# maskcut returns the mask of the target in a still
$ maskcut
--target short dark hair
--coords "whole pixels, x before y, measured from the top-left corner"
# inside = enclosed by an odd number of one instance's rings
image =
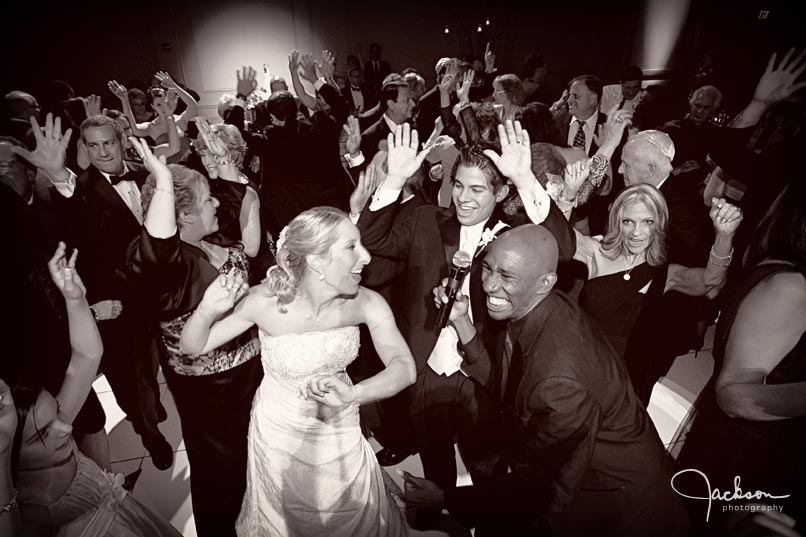
[[[138,88],[131,88],[127,90],[127,95],[130,102],[136,98],[140,98],[146,101],[149,100],[145,92]]]
[[[639,67],[635,66],[629,66],[621,73],[620,82],[637,80],[639,81],[643,80],[643,72]]]
[[[490,145],[482,143],[478,144],[466,145],[459,149],[459,154],[454,164],[451,174],[451,181],[455,180],[459,166],[471,168],[477,168],[481,170],[492,186],[495,194],[505,185],[505,180],[496,166],[483,152],[486,149],[492,149]]]
[[[384,112],[387,110],[387,101],[389,100],[396,101],[398,97],[400,89],[404,88],[408,89],[408,85],[404,79],[399,74],[393,73],[385,79],[379,94],[380,109]]]
[[[528,55],[524,58],[523,69],[522,74],[524,79],[532,76],[537,68],[541,68],[545,66],[545,59],[544,55],[540,52],[536,52]]]
[[[602,81],[598,77],[591,75],[583,75],[573,78],[569,84],[569,88],[574,82],[582,82],[588,89],[590,91],[596,94],[600,103],[602,98],[603,86]]]
[[[287,122],[296,120],[297,110],[297,105],[293,95],[288,91],[282,90],[271,94],[267,101],[267,111],[271,114],[275,116],[278,120]]]
[[[544,104],[535,102],[525,105],[516,115],[516,119],[520,120],[525,130],[529,133],[530,139],[530,143],[546,143],[561,146],[567,145],[563,139],[552,114],[548,107]]]

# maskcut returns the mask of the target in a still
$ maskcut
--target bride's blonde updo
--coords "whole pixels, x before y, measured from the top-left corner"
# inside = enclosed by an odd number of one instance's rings
[[[343,220],[349,220],[347,214],[340,210],[332,207],[316,207],[303,212],[296,217],[281,231],[276,244],[276,264],[268,270],[265,282],[269,296],[276,296],[279,311],[286,313],[285,305],[293,301],[296,295],[299,284],[306,271],[306,255],[325,255],[338,238],[337,228]]]

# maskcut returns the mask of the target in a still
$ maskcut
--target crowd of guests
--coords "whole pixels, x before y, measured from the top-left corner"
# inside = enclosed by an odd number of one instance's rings
[[[67,82],[49,82],[46,103],[21,90],[5,94],[0,139],[0,171],[4,242],[15,255],[4,267],[16,319],[2,330],[8,356],[0,373],[0,532],[4,535],[177,535],[170,524],[131,497],[121,476],[110,474],[104,412],[90,385],[101,371],[158,470],[171,468],[174,452],[158,427],[166,418],[156,377],[160,366],[178,409],[191,470],[191,496],[198,535],[406,535],[410,527],[482,535],[740,535],[762,526],[773,535],[792,535],[806,523],[806,206],[798,156],[804,145],[806,51],[772,55],[745,109],[722,111],[723,89],[707,83],[678,94],[629,65],[610,86],[591,73],[573,77],[559,96],[544,87],[548,65],[542,53],[527,55],[518,74],[501,72],[490,44],[479,59],[438,58],[433,87],[412,67],[394,73],[374,43],[366,63],[351,55],[339,72],[334,54],[289,53],[292,93],[283,78],[272,77],[266,99],[255,104],[257,72],[247,65],[236,72],[234,92],[221,97],[215,122],[199,116],[196,93],[159,71],[148,90],[109,81],[110,100],[76,96]],[[673,457],[666,451],[646,410],[655,385],[679,354],[701,349],[705,328],[715,322],[714,373],[690,412]],[[418,453],[425,477],[405,474],[401,492],[379,470]],[[696,469],[717,489],[766,493],[702,503],[702,479],[685,470]],[[448,283],[457,251],[472,260],[464,281]],[[455,443],[474,485],[457,488]],[[752,512],[728,509],[752,498],[776,507]],[[375,435],[384,448],[373,456],[359,433]],[[447,326],[437,324],[441,308],[450,308]],[[322,453],[342,465],[332,472]],[[686,101],[688,114],[669,116]]]

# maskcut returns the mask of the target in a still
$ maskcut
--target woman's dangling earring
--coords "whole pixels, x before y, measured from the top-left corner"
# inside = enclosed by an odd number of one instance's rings
[[[325,277],[323,273],[324,272],[320,272],[318,277],[319,281],[324,281]]]

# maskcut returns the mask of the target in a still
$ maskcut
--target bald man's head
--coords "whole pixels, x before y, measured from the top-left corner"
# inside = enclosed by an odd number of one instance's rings
[[[653,130],[648,130],[640,132],[629,138],[622,151],[622,165],[618,170],[624,177],[625,185],[629,187],[639,184],[649,184],[656,187],[669,176],[673,168],[671,163],[674,158],[675,152],[674,144],[669,136],[665,133]]]
[[[523,225],[509,231],[493,242],[483,264],[483,287],[487,297],[486,306],[491,317],[498,320],[508,319],[515,320],[521,318],[534,308],[551,290],[556,280],[556,271],[558,259],[558,247],[556,241],[549,231],[541,226],[533,225]]]

